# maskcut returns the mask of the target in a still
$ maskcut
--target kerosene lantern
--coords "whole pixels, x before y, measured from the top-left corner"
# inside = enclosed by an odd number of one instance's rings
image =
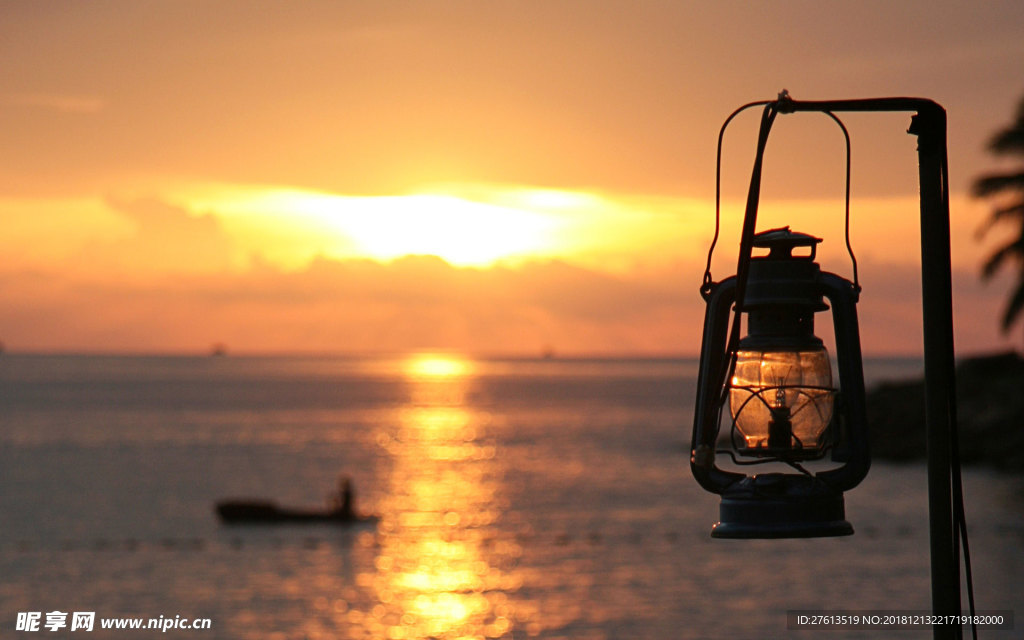
[[[712,538],[777,538],[851,535],[854,529],[845,519],[843,493],[861,482],[870,465],[865,422],[863,377],[856,308],[860,287],[837,275],[822,271],[814,256],[820,239],[786,228],[769,230],[753,236],[751,255],[741,259],[739,274],[705,287],[707,301],[690,465],[697,481],[707,490],[721,495],[720,520],[712,529]],[[840,385],[834,385],[831,361],[823,341],[814,334],[815,316],[831,308]],[[736,466],[775,463],[796,472],[773,472],[750,475],[720,468],[715,462],[719,454],[729,456]],[[830,456],[829,469],[812,473],[804,464]],[[746,336],[738,337],[745,318]]]

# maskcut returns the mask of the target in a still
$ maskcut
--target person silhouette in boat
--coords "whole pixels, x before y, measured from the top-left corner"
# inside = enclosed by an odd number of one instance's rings
[[[331,496],[330,507],[332,512],[344,519],[355,519],[356,517],[354,506],[354,491],[351,479],[348,475],[342,474],[339,479],[339,485],[337,493]]]

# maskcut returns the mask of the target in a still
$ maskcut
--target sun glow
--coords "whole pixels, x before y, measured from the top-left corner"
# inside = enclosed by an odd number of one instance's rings
[[[387,196],[349,196],[290,189],[245,189],[239,188],[203,194],[188,199],[194,204],[220,212],[240,226],[289,227],[276,240],[281,243],[302,236],[307,247],[315,247],[318,254],[334,258],[368,258],[385,262],[407,255],[435,255],[456,266],[489,266],[500,261],[513,261],[554,250],[559,223],[556,217],[526,208],[498,203],[488,203],[445,194],[433,193]],[[274,230],[266,228],[261,234],[268,241]]]
[[[414,356],[406,362],[405,369],[407,374],[413,378],[451,378],[466,375],[471,372],[471,363],[464,359],[454,356],[424,353]]]
[[[356,215],[324,211],[325,218],[337,223],[339,230],[351,236],[361,251],[381,259],[390,259],[411,254],[426,254],[437,255],[452,264],[463,266],[490,264],[498,260],[527,255],[548,248],[552,221],[537,213],[464,200],[450,196],[434,195],[412,195],[375,198],[361,204],[363,210]]]
[[[408,255],[433,255],[456,267],[486,268],[498,265],[516,267],[525,263],[558,260],[606,272],[628,273],[638,265],[646,267],[675,261],[679,255],[705,253],[712,229],[706,217],[707,204],[694,199],[633,196],[500,184],[444,184],[425,187],[423,191],[402,195],[355,196],[285,187],[247,185],[182,183],[174,187],[169,201],[197,216],[213,215],[242,254],[290,270],[302,270],[315,259],[393,261]]]

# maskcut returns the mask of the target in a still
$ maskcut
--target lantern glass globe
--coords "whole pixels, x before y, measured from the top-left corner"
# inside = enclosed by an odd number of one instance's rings
[[[739,453],[746,455],[786,455],[787,451],[796,457],[815,457],[824,447],[823,435],[832,418],[834,401],[831,366],[827,350],[822,346],[804,349],[756,350],[742,350],[737,351],[735,371],[730,383],[729,399],[731,415],[743,440]]]

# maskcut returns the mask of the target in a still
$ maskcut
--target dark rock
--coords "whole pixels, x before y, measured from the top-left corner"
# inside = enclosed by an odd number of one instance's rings
[[[1014,352],[967,358],[958,363],[956,371],[960,458],[964,464],[983,465],[1007,471],[1024,472],[1024,359]],[[925,459],[924,385],[923,379],[899,382],[885,382],[869,391],[867,397],[867,410],[871,450],[873,458],[902,461]]]

